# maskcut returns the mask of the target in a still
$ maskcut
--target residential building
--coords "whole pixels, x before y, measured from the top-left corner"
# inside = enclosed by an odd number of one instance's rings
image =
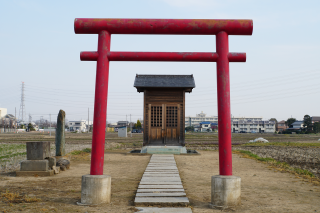
[[[264,121],[263,122],[262,117],[236,117],[234,115],[231,119],[232,125],[232,132],[235,133],[240,132],[244,132],[269,133],[274,133],[276,130],[276,125],[275,121]],[[210,128],[210,132],[213,129],[218,129],[218,116],[213,116],[207,117],[203,110],[200,114],[196,114],[194,117],[190,116],[185,117],[185,126],[194,126],[194,131],[202,131],[200,132],[208,131],[207,128]],[[207,127],[205,126],[208,125]]]
[[[3,116],[7,115],[7,109],[5,108],[0,108],[0,118],[5,117]]]
[[[6,128],[16,128],[17,125],[17,121],[15,117],[13,117],[15,116],[11,114],[7,114],[3,116],[0,119],[0,126]]]
[[[206,116],[206,114],[201,111],[202,112],[193,117],[191,116],[186,116],[185,119],[185,127],[190,126],[199,126],[201,122],[205,122],[218,123],[218,116]],[[237,117],[233,116],[231,119],[233,120],[231,121],[249,121],[247,120],[254,121],[262,121],[262,117]]]
[[[83,132],[87,131],[87,122],[86,120],[83,120],[79,121],[70,121],[68,122],[69,130],[70,131],[78,131]]]
[[[302,121],[296,121],[290,125],[289,128],[290,129],[300,129],[305,128],[303,126],[304,122]]]
[[[319,122],[320,122],[320,116],[312,116],[311,120],[312,118],[312,123]]]
[[[203,122],[212,122],[217,123],[218,121],[218,116],[206,116],[206,114],[201,111],[201,113],[197,114],[195,115],[197,116],[186,116],[185,119],[185,127],[192,126],[200,126],[200,123]]]
[[[200,130],[201,132],[205,132],[212,131],[211,126],[211,122],[205,121],[207,122],[201,122],[200,125]]]
[[[283,121],[279,121],[277,124],[277,129],[280,133],[281,132],[287,129],[289,127],[286,125],[286,121],[282,120]]]
[[[237,121],[232,121],[232,132],[235,133],[241,133],[239,132],[248,133],[274,133],[275,131],[276,125],[275,121],[270,121],[254,120],[250,120],[248,119],[242,120],[241,119]]]

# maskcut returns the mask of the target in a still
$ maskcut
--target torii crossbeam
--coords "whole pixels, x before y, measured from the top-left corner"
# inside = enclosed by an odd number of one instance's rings
[[[228,35],[252,35],[253,27],[253,20],[236,20],[196,19],[100,19],[76,18],[74,24],[74,29],[76,34],[98,34],[98,51],[94,52],[81,52],[80,57],[81,61],[97,61],[94,112],[94,123],[92,141],[91,168],[90,175],[103,175],[104,152],[107,105],[109,66],[109,61],[168,61],[191,62],[217,62],[217,88],[218,110],[219,142],[219,165],[220,175],[232,176],[232,170],[231,124],[230,97],[229,62],[246,62],[246,53],[229,53],[228,40]],[[216,35],[216,52],[116,52],[110,50],[111,34],[154,34],[187,35]]]

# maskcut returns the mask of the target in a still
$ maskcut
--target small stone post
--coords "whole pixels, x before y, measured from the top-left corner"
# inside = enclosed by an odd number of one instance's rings
[[[62,110],[60,110],[57,118],[57,122],[56,135],[55,139],[56,151],[56,156],[64,156],[65,154],[65,112]]]

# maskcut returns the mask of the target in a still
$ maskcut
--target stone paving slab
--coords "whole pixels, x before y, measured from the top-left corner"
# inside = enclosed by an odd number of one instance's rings
[[[137,193],[141,193],[145,192],[143,193],[150,192],[148,193],[153,192],[159,193],[164,192],[184,192],[184,189],[183,188],[179,189],[170,189],[164,188],[166,189],[139,189],[138,188]]]
[[[158,174],[147,173],[146,175],[146,173],[142,176],[145,177],[179,177],[180,178],[179,174],[178,173],[164,174],[160,174],[162,173]]]
[[[144,171],[149,173],[154,172],[159,172],[163,174],[168,173],[172,172],[171,173],[179,174],[178,170],[151,170],[153,169],[149,170],[151,169]]]
[[[152,167],[159,166],[176,166],[176,164],[170,163],[164,164],[166,163],[161,163],[163,164],[150,164],[147,166],[154,166]]]
[[[161,174],[179,174],[179,171],[177,170],[149,170],[144,172],[150,173]]]
[[[165,185],[167,184],[159,185],[151,184],[149,185],[140,185],[139,184],[138,189],[183,189],[183,188],[182,184],[177,184]]]
[[[145,171],[144,174],[179,174],[179,172],[177,171],[172,171],[168,170],[170,171],[166,170],[168,171]]]
[[[149,166],[145,169],[148,170],[177,170],[177,167],[175,166],[163,166],[159,167],[161,166],[153,167],[149,167]]]
[[[144,203],[150,205],[155,204],[183,204],[181,205],[185,204],[185,205],[189,204],[189,201],[187,197],[136,197],[134,202],[137,204],[142,204]]]
[[[181,181],[180,177],[143,177],[141,180],[141,181],[146,182],[175,182],[175,181],[179,182]]]
[[[174,159],[174,156],[151,156],[151,159],[161,159],[159,158],[163,159],[170,158],[170,159]]]
[[[191,208],[181,207],[183,208],[170,208],[162,207],[164,208],[152,207],[137,207],[135,208],[139,210],[138,213],[169,213],[192,213],[192,212]]]
[[[139,183],[142,185],[175,185],[182,184],[182,183],[181,181],[177,182],[179,181],[165,182],[161,181],[155,182],[148,181],[144,181]]]
[[[168,160],[166,161],[158,160],[154,160],[156,161],[150,161],[149,163],[153,164],[166,163],[175,164],[177,163],[173,160],[169,160],[171,161]]]
[[[148,205],[175,206],[188,205],[189,201],[183,188],[178,169],[173,155],[168,155],[164,156],[158,155],[152,155],[149,163],[144,173],[137,191],[134,203],[137,205]],[[178,212],[178,208],[174,208],[170,210],[173,212]],[[161,209],[158,211],[161,212]]]
[[[138,193],[137,192],[136,197],[179,197],[186,196],[186,193],[182,192],[171,192],[173,193],[168,192],[166,193]]]

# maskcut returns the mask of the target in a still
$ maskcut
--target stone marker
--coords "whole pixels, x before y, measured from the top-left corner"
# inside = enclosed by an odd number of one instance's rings
[[[54,174],[59,174],[60,172],[60,167],[54,166],[52,168],[54,172]]]
[[[52,157],[47,157],[49,158],[45,158],[48,160],[49,164],[48,163],[49,169],[53,169],[53,166],[56,166],[56,158]]]
[[[48,171],[48,161],[46,160],[26,160],[21,162],[21,166],[20,171]]]
[[[50,156],[50,142],[28,142],[26,143],[27,155],[27,160],[21,162],[21,164],[20,171],[16,171],[16,175],[19,176],[49,176],[54,175],[54,171],[52,169],[53,166],[55,166],[55,159],[51,157]]]
[[[26,142],[27,156],[27,160],[43,160],[46,158],[51,156],[50,151],[50,142]]]
[[[70,167],[70,161],[66,159],[59,159],[56,163],[57,166],[64,167],[67,169],[71,168]]]
[[[56,151],[56,156],[63,156],[66,154],[65,151],[65,112],[62,110],[60,110],[57,118],[57,122],[56,135],[55,139]]]

